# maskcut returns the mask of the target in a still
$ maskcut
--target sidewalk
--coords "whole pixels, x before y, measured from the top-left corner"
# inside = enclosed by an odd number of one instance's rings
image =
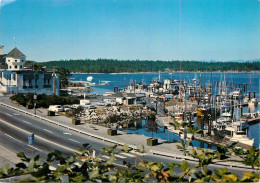
[[[159,145],[155,146],[147,146],[146,140],[150,138],[143,135],[131,134],[127,134],[126,132],[118,131],[118,135],[114,136],[108,136],[107,134],[107,130],[108,128],[96,125],[90,124],[82,123],[79,125],[72,125],[72,121],[70,118],[63,116],[55,115],[57,116],[47,116],[47,109],[37,109],[37,115],[57,122],[64,125],[86,132],[100,136],[101,136],[108,139],[112,139],[112,140],[121,142],[125,144],[134,145],[139,149],[142,150],[142,144],[147,152],[148,153],[161,154],[161,155],[165,153],[165,155],[169,154],[186,159],[190,159],[192,158],[186,156],[184,157],[182,152],[178,149],[176,145],[180,143],[162,143],[165,141],[161,139],[158,139]],[[34,113],[34,109],[26,109],[26,108],[22,106],[18,106],[10,102],[9,97],[10,96],[1,96],[0,101],[0,102],[29,112]],[[240,163],[241,167],[245,167],[245,166]],[[91,137],[85,136],[87,137],[85,138],[93,138]],[[192,149],[192,146],[187,149]],[[237,166],[237,163],[235,163],[234,166]]]

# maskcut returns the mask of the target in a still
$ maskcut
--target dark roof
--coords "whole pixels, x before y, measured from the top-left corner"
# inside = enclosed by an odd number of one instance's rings
[[[117,93],[113,94],[110,96],[108,97],[113,98],[123,98],[124,97],[122,93]]]
[[[135,99],[136,95],[135,93],[134,93],[127,93],[127,97],[134,97]]]
[[[10,51],[6,56],[7,57],[26,57],[20,50],[15,47],[15,48]]]
[[[3,63],[5,63],[5,59],[6,55],[4,54],[5,55],[0,55],[0,61],[1,65]]]

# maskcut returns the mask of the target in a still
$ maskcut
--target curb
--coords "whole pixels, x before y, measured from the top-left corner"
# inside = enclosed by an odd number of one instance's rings
[[[174,154],[158,151],[152,150],[151,150],[150,151],[152,155],[158,155],[167,157],[171,157],[175,159],[186,160],[191,161],[198,162],[198,160],[193,158],[189,156],[185,156]],[[235,164],[232,162],[224,162],[220,160],[217,160],[216,162],[215,160],[213,164],[218,165],[229,167],[234,167],[239,168],[248,169],[252,170],[253,169],[249,166],[244,165],[240,163],[235,163]]]

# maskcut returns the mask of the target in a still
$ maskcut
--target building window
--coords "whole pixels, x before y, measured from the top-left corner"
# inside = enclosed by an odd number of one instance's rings
[[[29,88],[33,87],[32,86],[32,81],[33,80],[29,79]]]
[[[23,59],[22,62],[24,61]]]
[[[17,60],[14,61],[17,62]]]
[[[15,65],[15,69],[17,69],[17,65]]]
[[[12,69],[12,66],[9,66],[9,69]]]
[[[16,74],[13,74],[13,80],[16,80]]]
[[[10,60],[7,61],[10,62]]]
[[[20,68],[21,69],[24,67],[21,65]]]

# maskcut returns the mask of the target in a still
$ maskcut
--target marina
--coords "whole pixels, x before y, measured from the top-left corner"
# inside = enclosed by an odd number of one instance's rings
[[[158,73],[136,74],[98,74],[92,75],[74,74],[72,81],[86,81],[88,77],[93,77],[93,82],[105,79],[109,81],[109,85],[98,86],[92,85],[93,91],[85,93],[86,95],[95,94],[98,96],[112,96],[116,93],[130,93],[135,94],[133,104],[135,104],[137,95],[140,95],[145,104],[156,111],[157,117],[170,116],[171,121],[177,120],[180,124],[183,121],[189,121],[199,128],[204,130],[205,135],[209,133],[214,136],[214,130],[225,131],[227,139],[231,141],[239,140],[243,137],[244,141],[240,144],[259,146],[259,134],[253,133],[249,125],[255,125],[259,130],[259,106],[257,100],[259,97],[259,73],[176,73],[172,75],[168,73]],[[185,137],[179,139],[179,132],[172,127],[168,127],[168,130],[175,136],[175,140],[179,141]],[[234,130],[234,126],[238,121],[242,121],[243,127],[241,132],[237,129]],[[209,119],[211,124],[204,118],[205,114],[211,115]],[[175,105],[165,106],[170,102],[175,101]],[[138,133],[149,136],[147,133],[138,131]],[[199,141],[206,141],[196,136]],[[185,138],[192,137],[188,133]],[[199,123],[201,117],[204,122]],[[247,101],[253,101],[252,105]],[[177,95],[173,92],[179,91]],[[247,130],[247,134],[244,135],[245,130]],[[167,128],[169,122],[165,125]],[[159,126],[163,127],[160,122]],[[181,77],[184,81],[180,81]],[[197,144],[198,147],[202,145]]]

